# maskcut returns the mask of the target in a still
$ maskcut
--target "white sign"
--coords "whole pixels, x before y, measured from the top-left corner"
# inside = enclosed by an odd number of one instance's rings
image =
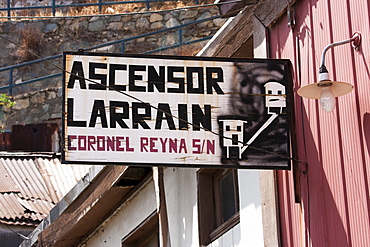
[[[292,89],[287,74],[289,62],[285,60],[255,60],[249,61],[186,57],[126,56],[115,54],[65,53],[64,98],[64,140],[63,163],[96,163],[113,164],[120,163],[141,165],[188,166],[214,166],[227,165],[231,167],[289,169],[290,165],[289,142],[288,101],[286,93]]]

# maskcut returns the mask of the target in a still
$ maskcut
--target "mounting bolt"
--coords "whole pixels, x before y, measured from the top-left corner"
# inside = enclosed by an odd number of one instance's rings
[[[357,51],[359,50],[359,47],[361,43],[361,33],[359,32],[355,32],[351,39],[352,43],[352,47]]]

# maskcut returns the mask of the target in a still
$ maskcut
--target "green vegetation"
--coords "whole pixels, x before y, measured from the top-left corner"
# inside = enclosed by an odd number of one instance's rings
[[[6,94],[0,94],[0,106],[8,107],[8,108],[13,106],[15,103],[12,99],[11,97]]]

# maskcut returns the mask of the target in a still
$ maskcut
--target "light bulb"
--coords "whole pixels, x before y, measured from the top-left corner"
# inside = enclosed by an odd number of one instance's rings
[[[321,107],[322,107],[324,111],[328,112],[332,112],[333,111],[335,107],[335,103],[336,103],[334,95],[330,89],[330,87],[323,87],[321,91],[320,101]]]

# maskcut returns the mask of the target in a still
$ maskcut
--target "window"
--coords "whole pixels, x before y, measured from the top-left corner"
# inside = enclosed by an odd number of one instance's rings
[[[234,226],[239,223],[239,201],[238,190],[237,169],[203,169],[198,172],[198,191],[199,221],[200,243],[203,246],[208,244],[218,238]]]
[[[130,233],[122,240],[122,247],[159,247],[159,227],[158,214],[154,212],[136,228]]]

